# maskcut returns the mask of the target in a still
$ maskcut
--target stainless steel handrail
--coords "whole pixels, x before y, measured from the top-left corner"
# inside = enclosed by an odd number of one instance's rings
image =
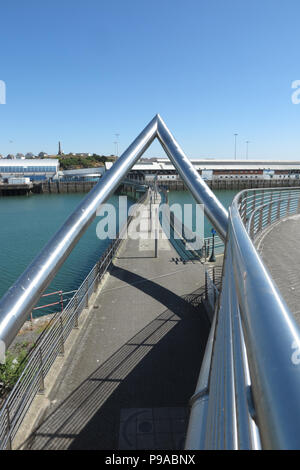
[[[262,210],[261,199],[276,200],[277,206],[281,206],[281,197],[278,191],[262,190],[250,193],[247,189],[236,196],[229,210],[229,226],[225,254],[222,288],[217,304],[213,337],[208,347],[212,350],[206,389],[199,399],[193,400],[190,423],[186,443],[186,449],[202,448],[247,449],[296,449],[300,447],[299,439],[300,431],[300,365],[292,361],[293,348],[300,347],[300,330],[256,250],[246,228],[247,223],[256,209]],[[297,209],[299,204],[289,205],[286,198],[286,207],[279,214],[282,219]],[[285,187],[281,195],[290,191],[290,199],[300,199],[300,192]],[[203,375],[207,377],[207,362],[201,370],[199,381]],[[200,423],[193,417],[201,415],[203,419]],[[196,388],[196,395],[201,391]],[[268,218],[263,226],[267,226]]]
[[[78,241],[95,217],[98,207],[106,201],[114,192],[132,167],[154,140],[158,138],[164,149],[184,181],[191,191],[197,202],[205,204],[205,209],[208,217],[224,240],[227,233],[228,215],[225,209],[197,172],[172,135],[159,115],[156,115],[128,148],[83,200],[59,230],[46,245],[25,271],[3,297],[0,302],[0,351],[5,350],[10,344],[20,329],[32,309]]]
[[[259,189],[251,189],[245,190],[240,192],[240,202],[239,200],[240,207],[240,211],[243,221],[245,222],[249,219],[249,214],[252,214],[255,209],[262,204],[275,200],[275,201],[283,199],[287,195],[295,195],[296,198],[299,193],[299,187],[283,187],[278,189],[271,188]]]
[[[284,217],[299,213],[300,211],[300,190],[296,193],[294,192],[286,194],[279,199],[271,200],[260,205],[252,212],[247,223],[247,230],[250,235],[251,239],[253,239],[265,228]]]

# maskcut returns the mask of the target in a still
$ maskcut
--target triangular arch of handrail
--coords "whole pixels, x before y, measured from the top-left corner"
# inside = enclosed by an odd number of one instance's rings
[[[162,119],[158,113],[149,123],[129,147],[121,156],[106,175],[106,179],[112,179],[113,170],[119,170],[123,178],[130,170],[157,137],[165,152],[195,199],[199,203],[204,204],[204,209],[207,216],[218,232],[221,238],[225,240],[227,231],[228,215],[226,210],[198,173],[173,136]]]
[[[105,174],[98,183],[83,200],[58,231],[45,246],[25,271],[0,301],[0,344],[4,342],[6,347],[10,344],[25,321],[28,315],[80,238],[96,216],[97,208],[111,196],[133,166],[156,138],[157,138],[197,203],[203,204],[206,215],[224,241],[226,237],[228,222],[228,214],[226,210],[198,173],[190,161],[184,153],[158,113],[149,123],[128,148]]]

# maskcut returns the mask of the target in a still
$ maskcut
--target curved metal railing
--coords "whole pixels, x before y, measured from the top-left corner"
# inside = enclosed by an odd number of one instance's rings
[[[300,188],[284,188],[281,190],[267,190],[260,192],[255,191],[255,194],[249,194],[249,191],[243,191],[241,194],[240,211],[243,215],[247,230],[252,240],[255,240],[257,237],[264,229],[283,218],[300,212]]]
[[[269,225],[285,217],[299,212],[300,188],[284,188],[280,190],[250,190],[239,193],[235,198],[229,210],[229,220],[222,279],[222,289],[217,301],[213,324],[195,395],[192,399],[192,408],[186,445],[186,449],[296,449],[300,447],[299,439],[300,431],[300,363],[293,361],[293,353],[300,348],[300,331],[285,302],[258,254],[251,239],[257,237],[260,232]]]

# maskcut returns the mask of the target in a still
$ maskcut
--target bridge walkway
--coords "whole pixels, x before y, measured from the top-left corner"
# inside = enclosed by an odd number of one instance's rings
[[[263,231],[256,243],[257,249],[270,272],[289,308],[294,315],[297,322],[300,326],[300,215],[295,215],[279,221]]]
[[[194,392],[210,327],[206,311],[201,303],[201,294],[204,287],[204,266],[198,261],[182,262],[167,239],[159,240],[159,258],[154,257],[154,240],[137,240],[129,239],[124,241],[111,269],[109,276],[96,299],[90,316],[56,380],[55,385],[49,395],[49,405],[38,426],[27,442],[28,449],[182,449],[188,420],[188,402]],[[149,222],[149,206],[145,206],[143,217],[144,222]]]

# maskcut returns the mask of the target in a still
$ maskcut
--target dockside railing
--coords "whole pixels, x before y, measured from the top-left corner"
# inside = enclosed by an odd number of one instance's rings
[[[295,361],[293,354],[300,349],[300,332],[297,324],[256,250],[253,242],[265,228],[290,215],[299,213],[300,188],[284,188],[280,190],[271,189],[243,191],[236,196],[229,210],[229,225],[225,249],[221,292],[215,300],[215,314],[196,390],[191,402],[191,415],[185,449],[300,449],[300,361]]]
[[[179,239],[182,240],[185,245],[185,249],[189,252],[189,241],[195,241],[195,234],[184,223],[176,217],[173,211],[169,210],[164,206],[163,215],[166,220],[168,224],[174,231],[174,236]],[[224,252],[224,242],[218,234],[213,237],[205,237],[197,244],[203,247],[199,250],[191,250],[195,257],[200,259],[206,262],[210,257],[213,250],[216,255],[222,255]],[[160,191],[163,195],[165,204],[169,205],[168,191],[164,187],[160,187]]]

